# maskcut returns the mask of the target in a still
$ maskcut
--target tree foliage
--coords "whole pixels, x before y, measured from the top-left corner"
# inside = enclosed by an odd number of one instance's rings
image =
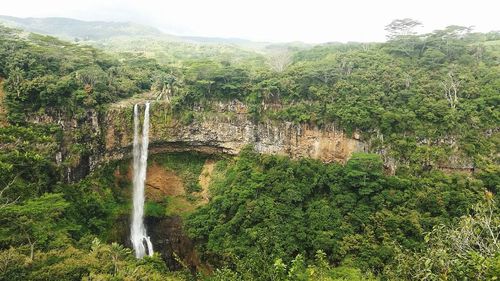
[[[300,254],[305,261],[313,260],[316,251],[323,251],[331,264],[357,268],[381,274],[385,267],[392,263],[399,247],[415,251],[425,247],[425,233],[440,223],[446,223],[468,212],[468,207],[478,200],[482,183],[458,175],[430,174],[424,177],[393,177],[384,175],[380,156],[368,154],[355,154],[345,166],[334,164],[325,165],[311,160],[292,161],[283,157],[257,155],[247,150],[225,168],[225,177],[212,185],[212,199],[209,204],[197,210],[187,221],[190,233],[198,242],[206,260],[212,264],[232,268],[246,280],[275,280],[270,277],[275,273],[270,265],[278,261],[288,264]],[[306,274],[305,265],[303,270],[296,269],[302,274]]]
[[[416,278],[431,280],[493,279],[499,275],[498,223],[498,203],[494,200],[499,184],[498,147],[499,143],[500,36],[498,32],[475,33],[468,27],[452,26],[419,36],[413,31],[420,23],[409,19],[395,21],[387,26],[390,41],[383,43],[324,44],[309,48],[279,47],[279,52],[268,51],[267,56],[240,52],[234,57],[232,48],[193,47],[199,54],[184,50],[185,45],[148,43],[149,48],[172,48],[149,55],[146,51],[111,54],[89,46],[69,43],[53,38],[0,27],[0,82],[5,91],[2,108],[6,105],[9,124],[0,128],[0,280],[176,280],[196,277],[170,273],[157,256],[136,261],[127,249],[112,241],[115,219],[128,211],[127,185],[113,177],[120,165],[112,163],[98,169],[84,179],[73,184],[68,172],[101,150],[103,136],[94,123],[111,103],[145,92],[152,92],[157,99],[165,99],[180,116],[183,124],[193,123],[192,108],[211,110],[211,105],[234,100],[242,103],[255,122],[286,121],[322,127],[333,124],[349,137],[355,132],[372,153],[355,153],[345,165],[321,163],[310,159],[292,160],[285,157],[259,155],[246,148],[236,158],[219,161],[216,169],[220,175],[211,184],[211,200],[188,217],[186,227],[199,248],[200,257],[215,270],[208,280],[368,280],[376,278],[402,280]],[[200,190],[197,182],[204,158],[176,156],[155,157],[172,170],[183,174],[190,191]],[[149,214],[162,217],[165,206],[150,204]],[[468,174],[442,172],[461,168],[474,173]],[[488,200],[479,203],[485,191]]]

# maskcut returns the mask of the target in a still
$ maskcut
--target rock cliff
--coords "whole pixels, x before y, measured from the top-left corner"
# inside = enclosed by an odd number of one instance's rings
[[[237,154],[245,146],[252,145],[256,151],[266,154],[288,155],[293,158],[307,157],[317,159],[326,162],[345,162],[353,152],[365,151],[365,145],[357,136],[353,137],[347,135],[333,124],[326,125],[321,128],[304,124],[295,124],[288,122],[268,121],[254,122],[243,104],[234,101],[231,103],[219,103],[206,108],[199,107],[187,113],[185,112],[177,116],[172,111],[169,104],[164,102],[153,103],[151,111],[150,146],[150,153],[192,150],[208,153],[216,153]],[[132,106],[118,105],[110,108],[104,120],[104,152],[102,162],[127,157],[131,150],[133,134],[131,123],[132,113]]]
[[[180,151],[197,151],[210,154],[238,154],[244,147],[251,145],[257,152],[265,154],[286,155],[292,158],[312,158],[327,162],[336,162],[345,163],[354,152],[372,152],[381,154],[388,173],[394,173],[398,166],[406,164],[390,156],[390,149],[378,149],[372,145],[373,139],[364,140],[359,133],[348,134],[333,124],[326,124],[320,127],[308,124],[298,124],[267,119],[255,121],[244,104],[235,100],[230,102],[218,102],[205,105],[198,105],[188,110],[173,110],[170,101],[154,101],[151,106],[150,154]],[[133,103],[144,103],[144,97],[124,101],[112,105],[104,111],[89,110],[79,116],[64,116],[55,112],[30,117],[28,122],[57,124],[63,132],[59,150],[54,157],[56,162],[64,167],[63,179],[68,182],[76,181],[84,177],[99,165],[110,161],[129,158],[132,150],[133,130]],[[440,163],[433,163],[432,167],[447,171],[473,171],[474,167],[469,159],[457,151],[447,155]]]

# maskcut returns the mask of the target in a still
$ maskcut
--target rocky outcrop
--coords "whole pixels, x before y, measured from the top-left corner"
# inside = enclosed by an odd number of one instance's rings
[[[377,147],[372,144],[374,137],[364,140],[359,133],[347,134],[333,123],[320,126],[272,120],[255,121],[244,104],[236,100],[229,102],[217,102],[207,105],[195,105],[191,109],[173,112],[168,101],[152,102],[149,154],[166,152],[195,151],[211,154],[237,154],[245,147],[251,145],[258,153],[284,155],[294,158],[312,158],[327,162],[336,162],[345,163],[354,152],[373,152],[381,155],[388,173],[394,173],[398,167],[409,165],[400,159],[394,159],[390,153],[391,147]],[[78,181],[101,164],[111,161],[129,158],[132,150],[133,130],[133,103],[144,103],[144,98],[137,97],[114,104],[106,110],[99,113],[94,110],[89,110],[77,118],[53,112],[29,117],[29,122],[59,125],[63,131],[59,150],[53,159],[62,167],[64,180],[68,182]],[[441,160],[431,162],[426,166],[443,170],[472,172],[474,168],[470,159],[466,157],[456,148]]]
[[[253,146],[257,152],[267,154],[287,155],[293,158],[305,157],[318,159],[324,162],[346,162],[353,152],[365,151],[365,145],[357,136],[353,137],[346,134],[332,123],[321,128],[305,124],[294,124],[290,122],[267,121],[255,122],[247,112],[246,108],[242,103],[217,104],[210,109],[199,107],[190,112],[185,112],[177,116],[172,112],[168,103],[159,102],[153,105],[151,111],[150,146],[150,153],[192,150],[208,153],[216,153],[237,154],[247,145]],[[132,114],[132,106],[111,107],[105,119],[104,142],[105,151],[102,160],[107,161],[126,157],[130,154],[133,135],[131,123]],[[183,114],[189,114],[190,118],[183,118]]]

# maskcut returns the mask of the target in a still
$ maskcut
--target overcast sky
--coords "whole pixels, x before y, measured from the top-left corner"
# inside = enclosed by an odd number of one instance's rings
[[[385,37],[384,27],[394,19],[408,17],[421,21],[424,25],[422,32],[430,31],[452,25],[475,26],[475,30],[482,31],[500,30],[500,1],[490,0],[415,0],[411,1],[401,0],[347,0],[343,1],[331,0],[175,0],[89,0],[82,1],[63,0],[7,0],[0,4],[0,14],[21,17],[43,17],[54,16],[75,18],[85,20],[130,21],[154,26],[168,33],[180,35],[188,35],[218,37],[235,37],[261,41],[281,42],[286,41],[302,41],[312,43],[335,41],[383,41]]]

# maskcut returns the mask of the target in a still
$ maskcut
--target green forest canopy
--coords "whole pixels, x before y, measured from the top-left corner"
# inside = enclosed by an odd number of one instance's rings
[[[255,121],[278,120],[322,126],[333,121],[348,133],[360,132],[376,154],[357,154],[344,166],[308,160],[293,161],[282,157],[257,155],[249,148],[236,158],[219,161],[217,168],[225,176],[211,185],[212,201],[189,216],[186,221],[187,230],[196,242],[203,260],[214,266],[214,280],[305,280],[310,279],[349,280],[377,278],[398,280],[421,276],[431,279],[478,280],[498,276],[500,258],[497,240],[484,234],[485,228],[499,232],[498,202],[495,198],[500,182],[498,159],[499,134],[500,38],[499,32],[474,33],[465,28],[453,26],[423,35],[395,35],[386,43],[323,44],[307,49],[285,47],[285,56],[244,56],[237,60],[214,56],[209,59],[192,57],[165,64],[137,53],[107,53],[93,47],[65,42],[51,37],[0,27],[0,68],[8,125],[0,128],[0,258],[5,266],[0,268],[0,280],[45,280],[52,277],[60,280],[146,278],[156,280],[194,278],[187,272],[170,273],[158,256],[138,262],[122,245],[104,243],[116,217],[128,202],[113,189],[112,166],[104,167],[78,183],[65,183],[61,166],[54,161],[56,152],[65,139],[65,132],[55,123],[33,124],[34,117],[48,115],[85,120],[88,111],[104,112],[109,104],[146,91],[159,92],[168,87],[173,107],[179,112],[188,111],[195,105],[237,99],[247,104]],[[450,162],[450,154],[464,160],[459,165],[476,169],[474,174],[446,174],[438,169]],[[89,151],[86,130],[81,127],[71,148],[75,155]],[[387,157],[395,160],[398,168],[395,175],[385,175],[383,168]],[[473,237],[485,245],[456,243],[469,232],[481,234]],[[265,110],[263,104],[274,104],[273,110]]]

